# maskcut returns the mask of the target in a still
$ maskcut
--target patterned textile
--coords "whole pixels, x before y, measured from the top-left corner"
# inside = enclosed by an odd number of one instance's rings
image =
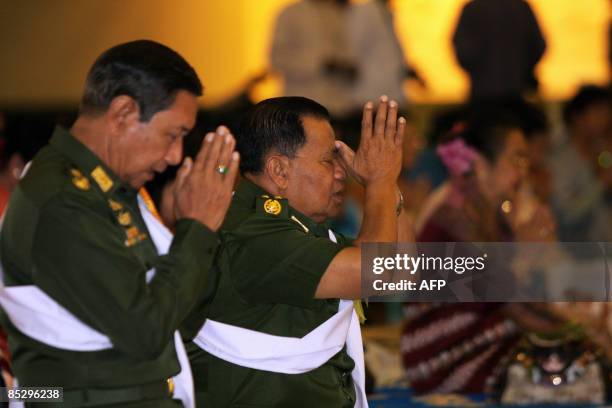
[[[486,386],[494,383],[497,374],[496,369],[502,357],[507,355],[517,340],[517,327],[512,321],[504,317],[501,311],[503,304],[483,303],[466,303],[462,304],[441,304],[433,306],[421,313],[407,324],[402,336],[400,348],[407,377],[413,389],[418,392],[465,392],[474,393],[483,392]],[[419,306],[406,304],[407,310]]]
[[[505,366],[504,359],[512,350],[519,336],[519,330],[515,323],[503,314],[504,303],[467,303],[441,304],[408,304],[403,307],[407,320],[401,339],[401,352],[406,376],[413,390],[418,393],[432,392],[441,393],[483,393],[487,387],[493,385]],[[417,240],[421,242],[498,241],[511,240],[506,225],[478,225],[462,210],[443,205],[426,223]]]

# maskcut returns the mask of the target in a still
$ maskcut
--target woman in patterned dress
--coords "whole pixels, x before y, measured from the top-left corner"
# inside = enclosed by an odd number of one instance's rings
[[[437,151],[449,171],[450,179],[435,192],[420,214],[427,214],[417,235],[418,242],[499,242],[545,240],[552,239],[554,224],[547,207],[538,204],[529,222],[518,224],[514,218],[519,204],[517,194],[527,173],[527,146],[524,135],[516,121],[505,114],[497,115],[489,113],[474,117],[466,124],[457,124],[446,142],[438,146]],[[556,325],[546,312],[535,304],[467,303],[443,304],[422,303],[405,305],[408,321],[403,331],[401,342],[402,360],[411,386],[416,392],[477,393],[486,391],[488,385],[493,385],[504,367],[504,357],[510,353],[523,330],[552,330]],[[500,275],[512,277],[512,272],[496,271]]]

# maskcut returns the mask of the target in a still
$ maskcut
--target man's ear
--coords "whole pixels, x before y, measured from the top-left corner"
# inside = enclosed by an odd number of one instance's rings
[[[140,111],[138,103],[131,97],[126,95],[121,95],[114,98],[111,102],[105,114],[110,127],[110,129],[113,134],[122,133],[135,125],[140,124]]]
[[[289,178],[290,162],[288,157],[281,155],[271,155],[267,157],[264,170],[267,175],[277,187],[279,191],[283,191],[287,189],[289,182]]]

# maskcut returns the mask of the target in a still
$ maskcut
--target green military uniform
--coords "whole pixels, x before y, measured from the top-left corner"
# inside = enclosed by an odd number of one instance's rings
[[[238,186],[222,229],[222,246],[214,267],[218,280],[217,293],[211,304],[203,303],[192,312],[182,330],[185,338],[193,338],[207,316],[215,321],[276,336],[303,337],[338,312],[339,300],[319,300],[314,298],[315,291],[331,260],[349,243],[341,237],[338,244],[329,240],[328,229],[289,207],[286,200],[267,196],[263,189],[244,179]],[[353,407],[355,403],[355,389],[351,378],[354,362],[346,352],[346,347],[317,369],[301,374],[285,374],[242,367],[220,359],[199,348],[195,343],[188,343],[187,347],[194,376],[197,405],[205,407],[335,407]]]
[[[48,146],[35,157],[28,172],[13,193],[4,221],[0,241],[4,285],[8,288],[20,285],[35,285],[86,325],[107,336],[112,341],[112,348],[86,352],[55,348],[24,335],[4,316],[13,358],[14,372],[21,386],[64,386],[64,407],[110,405],[114,407],[168,407],[181,405],[170,397],[167,379],[180,372],[173,341],[173,333],[194,305],[196,298],[204,293],[209,271],[218,245],[218,236],[196,220],[179,220],[168,255],[159,257],[138,208],[136,191],[124,183],[93,153],[65,130],[57,128]],[[146,285],[145,273],[152,268],[156,269],[156,276]]]

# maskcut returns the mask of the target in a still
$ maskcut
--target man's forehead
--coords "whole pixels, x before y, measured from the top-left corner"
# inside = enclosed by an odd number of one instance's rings
[[[178,130],[185,130],[189,131],[195,124],[197,116],[197,112],[198,106],[197,97],[189,92],[181,90],[177,94],[172,104],[164,110],[157,112],[154,116],[159,115],[169,126],[173,126]]]
[[[313,152],[323,152],[332,151],[336,148],[334,143],[335,137],[334,132],[328,120],[326,119],[309,116],[304,116],[302,121],[306,138],[306,143],[303,147],[303,149],[307,149]]]

